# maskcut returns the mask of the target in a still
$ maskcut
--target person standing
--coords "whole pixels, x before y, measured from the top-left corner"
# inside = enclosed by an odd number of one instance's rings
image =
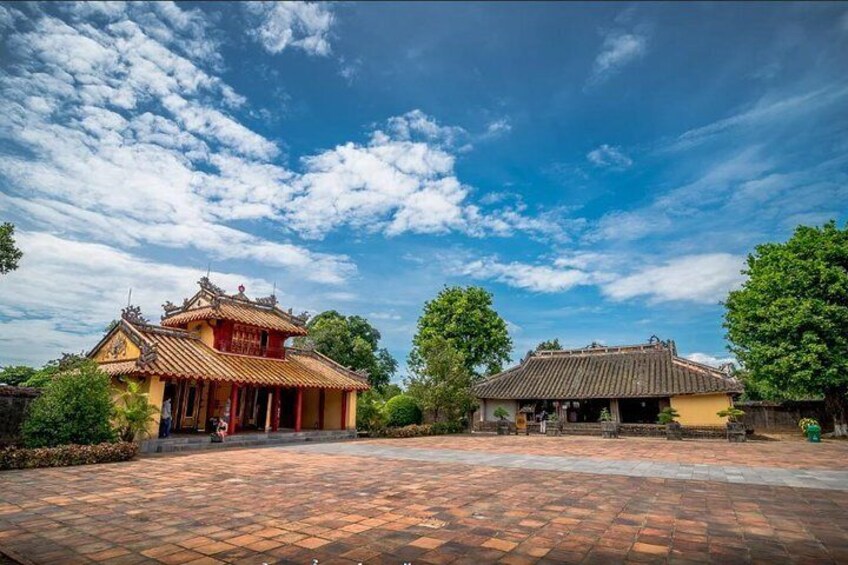
[[[171,415],[172,417],[171,398],[164,400],[162,407],[160,421],[160,431],[159,438],[165,438],[169,437],[171,429]]]

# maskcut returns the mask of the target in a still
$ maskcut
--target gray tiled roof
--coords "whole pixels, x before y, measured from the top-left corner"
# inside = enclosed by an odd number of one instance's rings
[[[519,365],[485,379],[472,389],[476,397],[490,399],[575,399],[598,398],[655,397],[684,394],[727,393],[741,393],[743,389],[740,382],[717,369],[677,357],[672,344],[659,342],[644,345],[615,347],[593,347],[575,350],[530,353]]]

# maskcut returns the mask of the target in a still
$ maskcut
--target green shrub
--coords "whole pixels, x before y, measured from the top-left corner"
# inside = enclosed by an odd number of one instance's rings
[[[465,432],[466,426],[461,422],[456,421],[452,422],[436,422],[431,425],[431,431],[432,435],[440,435],[460,433]]]
[[[422,419],[422,412],[416,400],[407,395],[402,394],[392,398],[386,402],[384,409],[386,420],[386,425],[390,427],[402,427],[415,424],[420,424]]]
[[[133,443],[121,442],[119,443],[103,443],[95,445],[65,445],[57,447],[33,448],[9,448],[0,450],[0,470],[22,469],[29,468],[66,466],[126,461],[134,458],[138,450],[138,446]]]
[[[357,404],[356,418],[357,422],[357,429],[365,431],[374,431],[385,427],[385,416],[383,410],[384,403],[379,393],[373,389],[360,394]]]
[[[611,414],[608,408],[604,407],[601,411],[599,417],[599,421],[602,422],[606,422],[613,421],[613,419]]]
[[[493,414],[497,419],[503,420],[509,417],[509,412],[502,406],[498,406],[495,410]]]
[[[428,424],[417,425],[416,424],[406,426],[393,428],[388,428],[385,433],[385,437],[394,438],[405,438],[427,436],[432,435],[432,426]]]
[[[149,435],[149,427],[159,409],[148,401],[149,395],[142,392],[140,384],[136,381],[129,381],[124,392],[120,394],[119,399],[114,408],[114,419],[118,435],[122,441],[129,442],[144,438]]]
[[[745,414],[745,412],[741,410],[734,407],[730,407],[728,408],[717,412],[717,415],[722,418],[728,418],[728,421],[732,423],[738,422]]]
[[[71,371],[59,373],[51,379],[40,396],[30,406],[29,412],[22,428],[24,443],[27,447],[50,447],[68,444],[91,445],[115,440],[115,434],[110,422],[113,409],[110,391],[110,377],[100,370],[95,362],[90,360],[80,364]]]
[[[679,419],[679,414],[675,408],[668,406],[658,413],[658,424],[665,425],[675,422],[678,417]]]

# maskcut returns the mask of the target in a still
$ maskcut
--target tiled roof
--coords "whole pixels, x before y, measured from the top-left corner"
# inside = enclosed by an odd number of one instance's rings
[[[261,306],[251,303],[240,303],[228,300],[221,300],[218,304],[188,310],[164,317],[161,324],[167,327],[178,327],[190,322],[208,319],[222,319],[284,332],[291,335],[307,335],[307,330],[303,325],[294,321],[293,317],[275,307]]]
[[[619,347],[596,347],[576,350],[533,352],[517,366],[490,377],[476,385],[473,390],[477,398],[496,399],[564,399],[658,397],[685,394],[728,393],[741,393],[743,389],[739,381],[714,368],[677,357],[671,345],[661,343]]]
[[[217,380],[267,386],[329,388],[348,390],[365,390],[370,387],[364,377],[315,352],[288,349],[286,359],[273,359],[230,354],[217,351],[203,343],[196,334],[183,330],[150,325],[135,325],[123,320],[118,326],[129,333],[140,345],[143,357],[137,361],[120,361],[101,364],[101,368],[110,375],[154,375],[163,377]]]

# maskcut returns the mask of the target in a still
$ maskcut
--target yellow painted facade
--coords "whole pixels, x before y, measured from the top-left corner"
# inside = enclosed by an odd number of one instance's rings
[[[210,347],[214,347],[214,334],[213,327],[206,321],[200,321],[188,325],[188,330],[199,334],[200,340],[206,345]]]
[[[137,359],[140,355],[140,350],[128,337],[123,331],[119,331],[100,347],[94,356],[94,360],[100,363],[105,362],[128,360]]]
[[[302,403],[302,430],[309,430],[318,429],[319,425],[319,413],[320,391],[317,389],[304,389]]]
[[[357,393],[351,391],[348,395],[347,425],[347,429],[352,430],[356,429],[356,422],[357,400]]]
[[[716,413],[731,406],[732,402],[728,394],[709,394],[707,395],[683,395],[671,397],[671,406],[680,414],[678,420],[682,425],[699,426],[718,426],[726,424],[726,418],[719,417]]]

